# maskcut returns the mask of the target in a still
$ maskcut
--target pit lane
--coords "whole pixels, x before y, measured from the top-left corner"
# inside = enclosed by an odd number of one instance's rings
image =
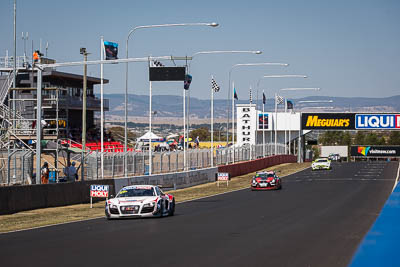
[[[283,190],[254,192],[249,189],[178,204],[175,217],[107,221],[100,219],[0,235],[0,258],[4,266],[54,266],[107,266],[111,265],[158,266],[332,266],[347,266],[358,245],[378,215],[384,203],[391,192],[396,178],[398,164],[394,162],[357,162],[353,163],[334,163],[332,170],[312,171],[308,169],[283,178]]]

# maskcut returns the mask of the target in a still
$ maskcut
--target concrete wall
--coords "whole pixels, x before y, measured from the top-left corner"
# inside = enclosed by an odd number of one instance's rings
[[[215,181],[215,175],[218,171],[218,167],[213,167],[215,168],[210,168],[176,173],[160,174],[149,176],[139,176],[128,178],[120,178],[114,179],[115,183],[115,191],[117,192],[123,187],[128,185],[143,184],[156,185],[160,185],[163,187],[174,188],[178,189],[192,186],[209,182]]]
[[[242,175],[260,170],[267,168],[271,166],[278,165],[284,163],[293,163],[297,162],[296,156],[292,155],[277,155],[275,156],[271,156],[264,158],[254,160],[245,162],[241,162],[233,164],[218,167],[218,172],[228,172],[230,175],[230,177],[233,177]]]
[[[114,182],[111,178],[106,180],[75,182],[53,184],[37,185],[15,186],[0,187],[0,215],[5,214],[9,214],[21,211],[42,208],[62,206],[90,202],[90,198],[89,196],[91,184],[99,184],[110,185],[111,187],[110,191],[114,194]]]

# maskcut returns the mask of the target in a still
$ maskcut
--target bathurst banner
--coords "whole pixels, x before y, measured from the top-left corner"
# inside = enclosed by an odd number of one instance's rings
[[[355,113],[302,113],[301,119],[302,129],[305,130],[311,130],[315,129],[322,130],[355,130]]]
[[[400,146],[351,146],[351,150],[350,152],[351,156],[358,157],[400,157]]]

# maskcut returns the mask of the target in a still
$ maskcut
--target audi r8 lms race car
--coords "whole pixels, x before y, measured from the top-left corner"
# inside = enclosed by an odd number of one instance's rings
[[[282,187],[282,182],[280,178],[278,177],[274,171],[267,171],[265,172],[258,172],[257,171],[256,176],[254,176],[251,182],[251,190],[264,190],[281,189]]]
[[[107,200],[105,206],[105,214],[107,219],[127,217],[150,217],[155,216],[160,217],[170,215],[170,216],[174,215],[175,207],[175,200],[173,196],[169,194],[165,194],[158,186],[148,185],[133,185],[124,187],[119,191],[115,198]]]
[[[319,158],[313,161],[311,166],[312,168],[312,170],[318,170],[323,169],[330,170],[331,168],[331,161],[329,159],[325,158]]]

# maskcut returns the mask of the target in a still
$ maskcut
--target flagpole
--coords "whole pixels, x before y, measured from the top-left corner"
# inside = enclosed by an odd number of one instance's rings
[[[151,145],[152,139],[152,81],[150,81],[149,84],[149,166],[148,175],[151,176],[152,174],[152,143]]]
[[[213,123],[214,125],[213,118],[213,105],[214,93],[214,89],[212,85],[211,88],[211,167],[213,167],[213,150],[214,146],[213,141]],[[212,81],[215,79],[213,78],[215,77],[211,76]]]
[[[275,121],[274,125],[275,131],[275,141],[274,139],[275,143],[274,145],[275,147],[275,155],[277,155],[277,95],[275,92]]]
[[[232,98],[232,149],[233,147],[232,161],[234,164],[235,160],[235,150],[234,143],[235,131],[234,122],[235,124],[234,115],[234,93],[235,89],[234,84],[234,80],[232,83],[232,87],[234,88]]]
[[[263,157],[265,157],[265,103],[264,99],[265,95],[264,94],[264,89],[263,91],[263,117],[262,115],[263,119],[263,125],[262,129],[263,133]]]
[[[287,132],[286,128],[287,128],[286,116],[287,112],[287,99],[285,98],[285,121],[284,119],[285,123],[285,131],[284,129],[285,137],[284,136],[285,144],[285,154],[287,154],[287,147],[286,142],[287,144],[287,138],[286,136]]]
[[[249,89],[250,95],[249,100],[250,106],[251,108],[252,102],[252,98],[251,85]],[[250,143],[250,160],[252,160],[252,146]]]
[[[186,91],[184,87],[183,90],[183,128],[184,132],[183,137],[183,146],[184,158],[183,169],[185,172],[186,168],[186,139],[185,141],[186,135],[186,101]]]
[[[101,178],[104,179],[104,106],[103,99],[104,83],[104,75],[103,64],[100,65],[101,86],[101,125],[100,129],[101,133]],[[104,38],[105,37],[101,36],[101,51],[100,49],[101,62],[103,62],[104,58]]]
[[[289,154],[291,154],[291,115],[292,111],[291,110],[289,117],[289,129],[288,138],[289,140],[288,139],[289,143]],[[293,106],[292,107],[293,109]]]

